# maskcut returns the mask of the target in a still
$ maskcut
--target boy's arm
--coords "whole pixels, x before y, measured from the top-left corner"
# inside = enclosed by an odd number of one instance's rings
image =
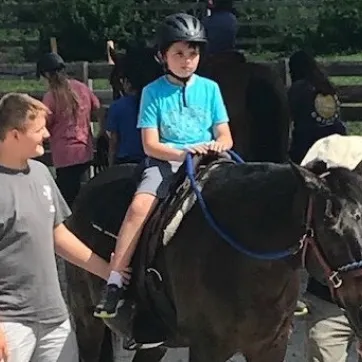
[[[69,262],[105,280],[108,279],[110,270],[107,262],[96,254],[77,238],[73,233],[69,231],[63,223],[61,223],[55,227],[54,232],[55,249],[57,254]]]
[[[231,149],[233,145],[233,141],[229,125],[229,119],[219,86],[215,84],[214,92],[213,115],[213,127],[215,142],[210,145],[210,150],[218,152],[222,152]]]
[[[141,128],[142,142],[144,151],[148,156],[162,160],[171,161],[183,161],[185,157],[185,151],[175,149],[161,143],[160,144],[159,129],[159,111],[157,98],[150,88],[145,87],[142,91],[138,121],[138,128]]]
[[[223,151],[231,149],[233,145],[233,141],[229,125],[228,123],[219,123],[214,126],[215,141],[223,145],[224,147]]]
[[[101,258],[77,238],[64,224],[65,220],[72,214],[67,204],[61,194],[52,176],[47,168],[43,164],[43,168],[51,188],[52,199],[55,211],[54,219],[53,234],[54,245],[56,253],[67,261],[92,273],[106,280],[108,279],[110,270],[107,262]]]
[[[162,160],[169,161],[176,161],[183,162],[186,155],[185,151],[172,148],[159,142],[159,133],[157,128],[143,128],[141,131],[142,135],[142,139],[143,147],[145,152],[148,156]]]

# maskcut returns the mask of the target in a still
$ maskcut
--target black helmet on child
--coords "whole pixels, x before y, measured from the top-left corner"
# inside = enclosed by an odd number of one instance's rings
[[[205,30],[201,22],[195,17],[188,14],[182,13],[178,13],[166,17],[165,19],[158,29],[156,37],[156,40],[158,48],[161,52],[165,50],[173,43],[179,41],[183,41],[199,43],[207,43],[207,39]]]
[[[40,77],[41,74],[43,77],[46,72],[53,72],[61,70],[65,68],[65,63],[61,56],[56,53],[46,53],[41,57],[37,63],[37,77]]]

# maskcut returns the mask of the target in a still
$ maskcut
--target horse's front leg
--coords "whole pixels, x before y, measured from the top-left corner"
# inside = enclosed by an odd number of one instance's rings
[[[272,343],[268,346],[262,346],[258,349],[256,349],[252,352],[246,353],[246,361],[249,362],[284,362],[286,354],[289,335],[289,327],[283,335],[278,338],[278,340]]]

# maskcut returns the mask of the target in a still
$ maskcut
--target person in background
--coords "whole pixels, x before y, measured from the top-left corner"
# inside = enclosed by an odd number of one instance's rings
[[[109,165],[131,162],[139,163],[146,157],[143,149],[141,135],[141,130],[137,128],[137,120],[139,109],[142,89],[149,83],[161,75],[162,69],[153,57],[145,51],[129,50],[122,65],[122,83],[126,94],[112,103],[108,111],[106,129],[110,139],[109,146]]]
[[[302,49],[290,56],[289,65],[292,84],[288,92],[288,97],[293,125],[291,144],[289,153],[292,161],[300,164],[308,151],[317,140],[333,134],[347,135],[347,131],[340,114],[340,102],[336,90],[327,77],[322,71],[313,57]],[[343,311],[333,299],[327,285],[323,285],[313,277],[309,277],[306,292],[304,296],[304,302],[298,301],[297,311],[301,314],[309,314],[306,318],[307,329],[306,344],[308,362],[342,362],[347,360],[349,347],[355,338],[355,336]]]
[[[206,31],[208,42],[207,52],[210,54],[214,54],[226,51],[233,50],[235,47],[236,37],[238,29],[238,23],[235,11],[233,7],[233,0],[214,0],[211,10],[211,15],[203,18],[202,22]]]
[[[292,161],[299,164],[302,160],[311,146],[319,139],[336,133],[343,135],[347,134],[346,128],[341,119],[339,98],[334,87],[331,83],[326,75],[322,72],[314,58],[304,51],[301,50],[296,52],[290,57],[289,64],[290,73],[292,84],[288,91],[288,97],[293,125],[291,144],[289,153]]]
[[[43,103],[52,111],[48,117],[47,124],[50,134],[50,147],[52,155],[53,164],[56,170],[56,182],[63,196],[70,207],[71,207],[81,187],[81,183],[89,178],[89,171],[93,157],[93,138],[91,128],[92,117],[98,118],[98,110],[100,107],[100,102],[88,86],[74,79],[70,79],[65,72],[65,64],[63,59],[56,53],[47,53],[42,56],[37,63],[37,73],[46,79],[49,89],[43,97]]]

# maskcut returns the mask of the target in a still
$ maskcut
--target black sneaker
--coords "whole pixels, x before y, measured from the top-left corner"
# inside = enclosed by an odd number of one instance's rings
[[[114,284],[107,284],[103,290],[101,300],[95,308],[93,315],[100,318],[113,318],[117,315],[117,311],[124,303],[124,289],[119,287]]]
[[[309,312],[307,305],[303,302],[299,300],[298,299],[296,307],[294,311],[294,316],[298,317],[307,315]]]

